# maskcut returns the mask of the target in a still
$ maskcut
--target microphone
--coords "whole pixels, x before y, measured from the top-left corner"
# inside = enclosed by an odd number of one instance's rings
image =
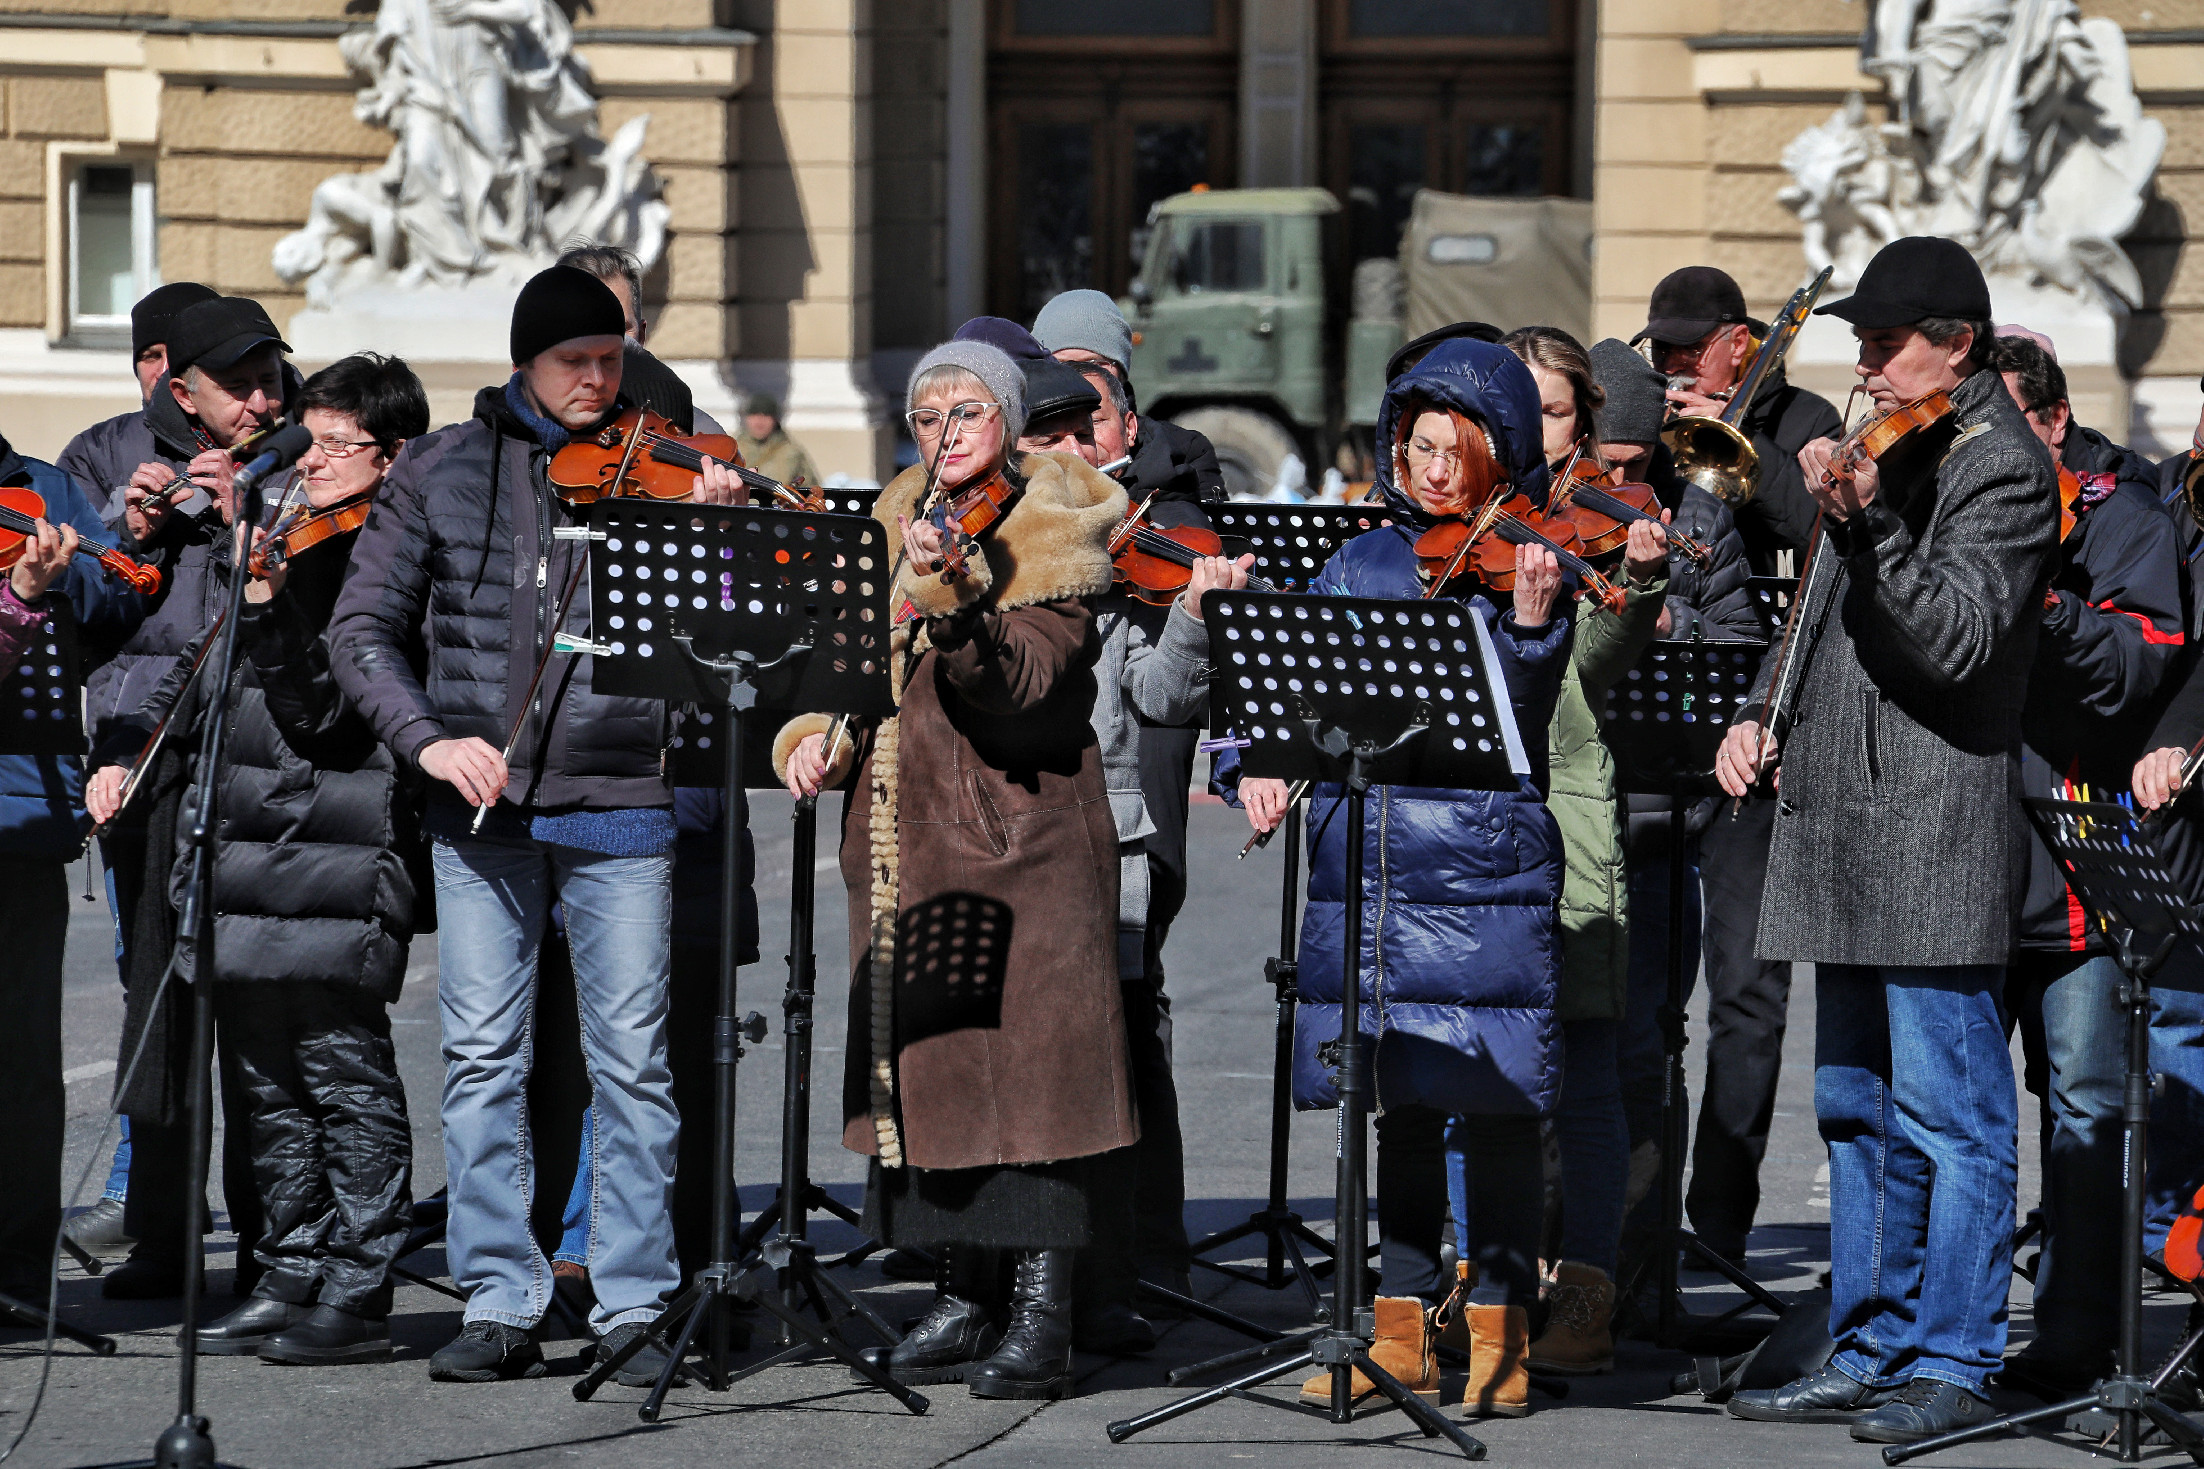
[[[282,428],[267,439],[261,452],[235,473],[234,492],[241,497],[269,476],[289,468],[313,446],[313,435],[303,424]]]

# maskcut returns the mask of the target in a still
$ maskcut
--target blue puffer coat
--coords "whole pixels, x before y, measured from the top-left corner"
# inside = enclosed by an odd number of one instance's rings
[[[0,857],[66,859],[80,851],[87,823],[82,804],[83,762],[78,757],[0,753]],[[67,606],[59,615],[74,616],[84,642],[114,644],[130,634],[145,615],[145,598],[128,590],[90,558],[78,556],[43,600]],[[84,542],[112,546],[116,542],[90,501],[68,476],[50,464],[22,456],[0,438],[0,484],[30,487],[46,501],[49,522],[73,524]]]
[[[1555,1014],[1561,963],[1557,908],[1565,864],[1559,829],[1544,801],[1546,740],[1569,654],[1571,627],[1560,598],[1553,621],[1533,636],[1517,629],[1512,614],[1479,596],[1469,600],[1491,632],[1534,772],[1515,793],[1375,786],[1366,808],[1362,909],[1362,1029],[1376,1038],[1375,1074],[1380,1108],[1420,1104],[1455,1113],[1548,1113],[1561,1079],[1560,1033]],[[1334,1073],[1318,1061],[1318,1048],[1339,1036],[1348,812],[1339,787],[1326,787],[1311,800],[1310,880],[1302,930],[1293,1094],[1302,1109],[1334,1105]],[[1482,342],[1446,342],[1388,388],[1376,442],[1393,444],[1397,414],[1411,394],[1452,407],[1484,425],[1516,484],[1543,493],[1538,392],[1526,368],[1510,353]],[[1431,519],[1392,483],[1387,465],[1378,480],[1396,524],[1355,538],[1333,557],[1311,590],[1347,596],[1409,599],[1422,595],[1412,543]]]

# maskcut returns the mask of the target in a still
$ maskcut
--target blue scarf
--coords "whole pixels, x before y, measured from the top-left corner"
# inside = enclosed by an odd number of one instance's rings
[[[516,371],[505,386],[504,397],[506,405],[515,418],[527,428],[547,453],[555,454],[569,443],[571,435],[564,426],[538,413],[530,406],[521,386],[520,373]]]

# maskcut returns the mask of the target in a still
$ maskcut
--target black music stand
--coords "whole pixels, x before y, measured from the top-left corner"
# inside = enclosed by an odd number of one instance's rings
[[[715,1033],[714,1258],[654,1321],[618,1352],[603,1353],[573,1391],[584,1402],[648,1340],[664,1344],[668,1361],[638,1413],[654,1423],[701,1326],[710,1325],[703,1366],[706,1385],[719,1391],[790,1356],[787,1352],[730,1373],[724,1303],[747,1300],[772,1313],[803,1346],[835,1358],[918,1414],[930,1404],[870,1364],[831,1330],[811,1324],[786,1298],[796,1288],[818,1296],[815,1263],[799,1230],[737,1258],[732,1164],[740,1038],[762,1039],[763,1017],[738,1020],[740,833],[745,715],[767,689],[777,704],[857,714],[882,713],[888,706],[887,588],[891,562],[884,530],[871,519],[757,509],[607,500],[581,537],[589,540],[595,641],[565,643],[595,659],[591,686],[603,693],[710,703],[720,710],[725,802],[719,1004]]]
[[[1778,639],[1788,618],[1791,602],[1798,589],[1799,581],[1796,577],[1762,576],[1748,576],[1746,588],[1754,611],[1762,626],[1762,637],[1771,644]]]
[[[77,628],[65,598],[51,598],[55,609],[13,672],[0,681],[0,754],[81,755],[85,748],[80,689]],[[11,1314],[26,1325],[85,1346],[99,1355],[113,1355],[117,1349],[114,1339],[87,1331],[33,1303],[0,1293],[0,1318]],[[101,1264],[62,1234],[60,1245],[92,1275],[100,1274]]]
[[[826,487],[814,487],[834,514],[854,516],[870,516],[881,490],[878,486]]]
[[[1602,732],[1616,762],[1616,791],[1669,797],[1667,987],[1658,1013],[1664,1056],[1659,1223],[1651,1255],[1660,1294],[1655,1339],[1664,1349],[1685,1346],[1695,1336],[1718,1331],[1757,1303],[1780,1316],[1783,1301],[1697,1239],[1683,1220],[1683,1173],[1689,1135],[1689,1102],[1683,1057],[1688,1042],[1685,1007],[1696,959],[1685,944],[1689,868],[1686,859],[1686,821],[1694,802],[1720,792],[1711,775],[1716,751],[1757,676],[1768,645],[1758,641],[1691,640],[1651,642],[1640,660],[1608,694]],[[1680,1307],[1678,1256],[1685,1250],[1746,1294],[1748,1300],[1715,1318],[1686,1323]],[[1621,1286],[1626,1297],[1642,1276],[1645,1260]]]
[[[2070,889],[2104,938],[2124,978],[2117,997],[2126,1017],[2123,1119],[2123,1211],[2120,1324],[2116,1371],[2078,1397],[2025,1412],[1994,1417],[1967,1429],[1883,1450],[1883,1460],[1891,1465],[1978,1439],[2083,1412],[2098,1412],[2115,1421],[2119,1462],[2137,1462],[2146,1421],[2197,1464],[2204,1465],[2204,1427],[2163,1401],[2163,1387],[2204,1342],[2204,1334],[2193,1336],[2153,1376],[2143,1376],[2141,1304],[2146,1150],[2150,1101],[2149,1046],[2149,981],[2180,941],[2204,941],[2204,905],[2193,902],[2163,863],[2133,810],[2121,805],[2028,798],[2023,803],[2042,840],[2064,869]]]
[[[1332,554],[1356,536],[1391,523],[1391,513],[1380,500],[1355,504],[1240,502],[1202,505],[1201,509],[1221,538],[1240,541],[1257,559],[1252,571],[1282,592],[1305,593]]]
[[[1158,1409],[1107,1425],[1112,1443],[1227,1398],[1325,1416],[1339,1425],[1353,1420],[1352,1375],[1359,1370],[1428,1437],[1443,1437],[1469,1459],[1482,1459],[1485,1447],[1369,1359],[1375,1321],[1363,1244],[1367,1234],[1366,1118],[1374,1097],[1374,1046],[1361,1030],[1361,909],[1365,802],[1371,783],[1511,790],[1529,768],[1485,625],[1469,605],[1453,602],[1211,592],[1202,601],[1230,725],[1250,739],[1242,757],[1247,775],[1344,783],[1347,812],[1341,1025],[1338,1068],[1337,1263],[1330,1320],[1256,1351],[1292,1355]],[[1257,1396],[1250,1389],[1313,1365],[1329,1369],[1332,1397],[1328,1411]]]

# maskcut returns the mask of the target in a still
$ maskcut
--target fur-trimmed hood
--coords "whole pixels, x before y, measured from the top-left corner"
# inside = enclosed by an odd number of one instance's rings
[[[1007,473],[1014,484],[1025,481],[1007,516],[980,541],[985,563],[974,561],[971,576],[952,583],[902,564],[889,602],[894,609],[907,601],[924,617],[942,616],[985,600],[1000,611],[1068,597],[1100,596],[1109,590],[1112,579],[1107,537],[1129,510],[1125,489],[1074,455],[1058,453],[1016,455]],[[890,535],[890,545],[901,545],[897,517],[911,515],[926,481],[924,466],[914,466],[896,477],[879,495],[872,513]]]

